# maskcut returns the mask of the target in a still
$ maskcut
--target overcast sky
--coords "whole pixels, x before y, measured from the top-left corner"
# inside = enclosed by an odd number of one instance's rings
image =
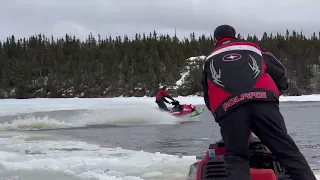
[[[315,31],[319,33],[320,27],[320,0],[0,0],[0,39],[4,39],[12,34],[20,37],[27,36],[38,33],[44,33],[48,35],[60,36],[66,33],[71,33],[81,38],[85,37],[91,32],[95,34],[99,33],[103,35],[120,35],[127,34],[131,36],[138,32],[149,32],[155,29],[160,33],[166,33],[173,34],[176,27],[178,36],[189,36],[190,32],[194,32],[198,35],[205,34],[209,35],[213,33],[215,27],[221,24],[229,24],[235,27],[238,33],[245,34],[254,34],[261,35],[264,31],[271,32],[283,32],[287,29],[301,31],[308,35]]]

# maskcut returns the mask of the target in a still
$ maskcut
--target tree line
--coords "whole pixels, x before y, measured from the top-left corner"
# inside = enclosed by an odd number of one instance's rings
[[[193,32],[188,38],[180,39],[176,36],[159,34],[155,31],[148,34],[137,34],[132,39],[126,36],[108,37],[95,37],[90,33],[84,42],[74,36],[66,34],[63,38],[52,37],[41,34],[21,39],[17,39],[13,36],[8,37],[5,41],[0,42],[0,98],[73,97],[105,97],[128,96],[154,96],[160,85],[166,85],[171,88],[170,92],[176,95],[184,95],[201,94],[200,80],[203,61],[203,57],[189,58],[208,54],[213,50],[215,43],[213,37],[204,35],[196,38]],[[320,34],[315,33],[310,37],[305,36],[302,32],[291,32],[287,31],[285,35],[264,33],[260,40],[255,35],[241,36],[239,33],[238,38],[258,43],[261,47],[271,52],[286,66],[291,87],[284,94],[289,95],[296,95],[316,93],[320,93],[320,73],[319,69],[320,61]],[[184,75],[184,81],[177,86],[176,82]]]

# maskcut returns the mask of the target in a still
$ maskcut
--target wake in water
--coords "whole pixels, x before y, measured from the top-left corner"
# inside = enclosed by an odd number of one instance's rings
[[[175,124],[187,122],[197,121],[197,118],[189,119],[191,118],[181,118],[175,117],[168,113],[160,111],[158,108],[148,105],[143,105],[126,104],[128,105],[116,106],[111,106],[103,108],[96,109],[78,110],[61,110],[46,112],[35,112],[27,114],[7,117],[6,120],[1,120],[0,126],[0,130],[30,130],[72,128],[88,127],[101,126],[117,126],[140,125],[170,124]]]
[[[49,116],[41,117],[35,117],[31,115],[30,115],[26,117],[17,117],[19,118],[12,120],[14,121],[5,122],[0,124],[0,130],[33,130],[48,129],[52,129],[71,128],[75,126],[71,123],[67,123],[63,121],[59,121],[48,117]]]

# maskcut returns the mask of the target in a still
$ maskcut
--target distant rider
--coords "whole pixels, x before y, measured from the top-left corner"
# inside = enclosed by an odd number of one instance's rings
[[[169,104],[171,103],[167,101],[166,98],[168,98],[172,100],[173,101],[177,101],[175,100],[168,94],[166,90],[167,90],[167,87],[165,86],[164,85],[158,93],[157,93],[156,97],[156,101],[155,101],[158,105],[160,109],[166,111],[170,111],[167,107],[165,103],[165,102]]]
[[[205,103],[214,116],[221,129],[220,131],[227,150],[225,157],[226,165],[228,173],[228,180],[250,180],[248,144],[248,138],[250,134],[250,130],[265,144],[282,166],[286,169],[292,180],[317,180],[309,165],[292,138],[288,135],[284,119],[279,109],[279,101],[280,91],[288,89],[286,70],[280,62],[271,53],[265,52],[256,44],[242,40],[236,39],[236,32],[234,28],[228,25],[222,25],[217,27],[214,33],[214,37],[217,42],[214,51],[205,59],[202,84]]]

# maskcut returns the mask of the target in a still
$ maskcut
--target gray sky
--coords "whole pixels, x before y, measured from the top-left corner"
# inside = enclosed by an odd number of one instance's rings
[[[229,24],[235,27],[238,33],[245,35],[254,33],[260,36],[264,31],[269,32],[280,32],[284,33],[286,29],[301,31],[308,35],[315,31],[316,32],[320,31],[320,0],[1,0],[0,13],[0,20],[1,24],[0,33],[0,39],[4,39],[11,34],[21,37],[28,36],[33,34],[42,33],[49,35],[60,36],[66,33],[70,33],[82,38],[86,37],[89,33],[105,35],[121,35],[126,34],[131,36],[138,32],[149,32],[155,29],[160,33],[166,33],[173,34],[176,27],[178,36],[189,36],[190,32],[195,32],[197,36],[203,34],[212,34],[216,26],[223,24]]]

